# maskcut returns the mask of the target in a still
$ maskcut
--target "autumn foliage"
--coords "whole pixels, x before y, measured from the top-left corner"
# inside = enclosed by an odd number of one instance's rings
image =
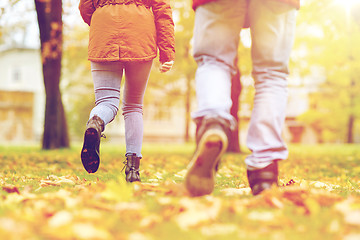
[[[360,171],[360,149],[356,146],[320,146],[314,147],[292,146],[290,158],[280,165],[280,187],[269,190],[256,197],[251,196],[246,178],[244,160],[245,154],[225,154],[221,167],[217,175],[214,193],[208,196],[193,198],[188,195],[182,184],[186,166],[193,151],[193,145],[180,146],[170,145],[145,145],[141,167],[142,184],[129,184],[124,181],[123,162],[124,147],[104,145],[101,150],[101,165],[97,174],[89,174],[83,169],[79,156],[80,149],[43,151],[36,148],[0,148],[1,169],[0,174],[0,239],[7,239],[304,239],[354,239],[359,239],[360,213],[359,175]]]

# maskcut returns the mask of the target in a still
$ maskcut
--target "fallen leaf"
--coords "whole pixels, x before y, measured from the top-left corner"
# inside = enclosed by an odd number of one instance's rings
[[[58,181],[46,180],[41,180],[40,183],[40,187],[55,186],[60,186],[60,183],[56,182]]]
[[[48,223],[50,227],[58,227],[66,225],[71,223],[73,217],[71,213],[67,211],[61,211],[59,212],[58,212],[49,219]]]
[[[75,223],[77,224],[73,224],[73,229],[75,236],[81,239],[110,239],[111,237],[110,233],[103,229],[98,228],[93,225],[89,223]]]
[[[359,240],[360,238],[360,234],[358,233],[351,233],[353,234],[349,234],[344,237],[343,240]]]
[[[113,180],[106,183],[106,189],[101,194],[102,197],[108,200],[121,201],[128,201],[133,195],[133,189],[132,185],[128,184],[123,178],[119,177],[116,182]]]
[[[337,220],[332,220],[329,226],[328,231],[331,233],[335,233],[339,231],[340,229],[340,222]]]
[[[236,232],[239,227],[235,224],[213,224],[211,225],[202,227],[201,230],[202,234],[206,236],[211,236],[224,235],[231,234],[235,232]]]
[[[150,240],[152,239],[148,237],[144,234],[139,232],[134,232],[130,234],[129,233],[128,239],[131,240]]]
[[[246,187],[248,188],[229,188],[223,189],[220,191],[226,195],[224,196],[238,196],[249,195],[251,194],[251,190],[250,187]]]
[[[248,217],[248,219],[255,221],[264,222],[268,222],[273,221],[276,217],[274,212],[266,211],[253,211],[249,213],[247,217]]]
[[[359,226],[360,226],[360,210],[355,211],[347,212],[345,215],[345,222],[352,225]]]
[[[2,191],[3,190],[8,193],[15,193],[20,194],[18,187],[17,187],[13,185],[6,185],[2,187]]]
[[[193,227],[201,223],[206,222],[213,220],[218,216],[221,209],[222,203],[220,199],[214,198],[209,195],[206,199],[202,198],[183,198],[179,201],[179,205],[181,205],[185,210],[175,217],[175,220],[182,229],[188,229],[189,227]]]
[[[316,199],[310,197],[304,200],[304,206],[306,210],[307,213],[312,215],[316,215],[319,214],[321,208],[320,204],[316,201]]]
[[[141,218],[140,224],[139,222],[140,227],[145,228],[150,228],[154,226],[156,224],[161,222],[162,220],[162,219],[159,215],[153,214],[148,216],[147,216],[142,219]]]

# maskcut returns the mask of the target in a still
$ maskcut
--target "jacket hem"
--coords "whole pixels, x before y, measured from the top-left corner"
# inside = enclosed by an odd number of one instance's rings
[[[94,62],[113,62],[117,61],[128,62],[140,62],[154,60],[152,59],[156,58],[156,55],[151,56],[142,58],[100,58],[88,57],[88,60]]]

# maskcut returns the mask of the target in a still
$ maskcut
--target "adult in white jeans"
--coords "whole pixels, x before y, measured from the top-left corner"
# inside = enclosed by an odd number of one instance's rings
[[[197,62],[198,66],[195,78],[198,108],[192,115],[199,127],[197,149],[189,166],[185,180],[188,190],[194,195],[202,195],[212,193],[214,185],[214,176],[221,156],[226,149],[228,140],[226,134],[229,128],[236,123],[230,112],[231,104],[231,78],[236,72],[236,61],[241,30],[244,26],[247,15],[250,26],[251,36],[251,52],[253,68],[252,74],[255,81],[255,92],[254,104],[247,137],[247,145],[252,153],[245,159],[250,187],[255,195],[277,184],[278,170],[277,161],[287,159],[288,151],[281,135],[285,119],[285,113],[287,102],[287,77],[289,73],[288,64],[294,37],[296,18],[296,12],[299,2],[295,0],[290,4],[285,1],[267,0],[216,0],[196,7],[194,34],[194,58]]]

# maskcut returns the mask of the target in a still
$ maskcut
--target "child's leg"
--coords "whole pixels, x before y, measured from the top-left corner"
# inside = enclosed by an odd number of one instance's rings
[[[124,66],[122,62],[111,62],[103,63],[91,62],[91,68],[94,85],[95,97],[95,106],[92,110],[90,114],[90,120],[95,114],[103,120],[105,125],[111,122],[115,117],[118,111],[119,104],[120,100],[120,87],[123,71]]]
[[[143,136],[143,111],[142,111],[144,95],[152,64],[152,61],[145,62],[131,62],[125,63],[125,83],[123,104],[122,108],[125,122],[125,131],[126,149],[126,153],[135,153],[137,157],[141,157],[141,151]]]
[[[123,67],[123,63],[98,63],[92,62],[91,66],[95,92],[96,105],[92,110],[90,114],[90,118],[87,124],[87,128],[84,135],[84,141],[81,153],[81,158],[83,165],[87,172],[92,173],[97,172],[100,162],[100,158],[99,149],[101,134],[106,124],[112,121],[116,115],[118,110],[120,91],[120,84],[122,76]]]

